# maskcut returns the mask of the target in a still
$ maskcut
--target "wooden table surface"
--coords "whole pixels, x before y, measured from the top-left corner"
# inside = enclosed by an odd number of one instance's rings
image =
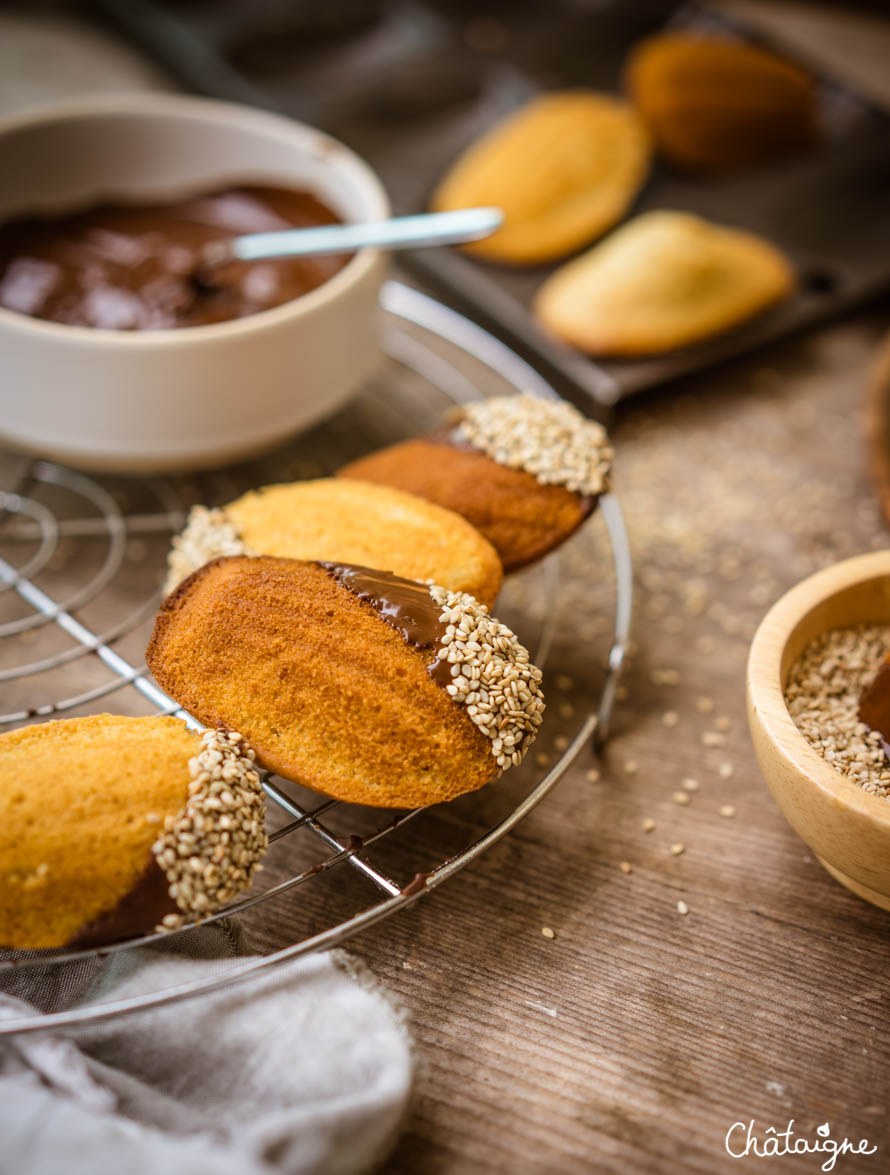
[[[890,321],[886,309],[784,345],[627,411],[617,428],[618,485],[635,549],[637,647],[599,779],[591,781],[592,760],[579,764],[508,840],[411,911],[353,943],[353,948],[411,1008],[423,1062],[416,1105],[391,1169],[402,1172],[735,1171],[740,1164],[723,1149],[726,1132],[737,1120],[783,1130],[791,1118],[809,1138],[827,1120],[836,1139],[869,1140],[879,1154],[838,1159],[838,1170],[886,1171],[890,1134],[887,1120],[890,921],[831,880],[778,813],[757,770],[744,719],[744,667],[751,632],[768,605],[801,577],[833,560],[889,543],[864,475],[861,411],[866,368],[881,327]],[[743,1169],[815,1171],[816,1158],[746,1159]],[[566,650],[549,671],[578,672]]]
[[[586,755],[512,836],[442,888],[350,944],[412,1013],[420,1065],[415,1105],[387,1170],[414,1175],[477,1173],[818,1171],[815,1155],[736,1161],[724,1150],[725,1133],[736,1121],[784,1130],[790,1118],[808,1139],[827,1121],[834,1139],[867,1140],[877,1154],[839,1158],[838,1172],[888,1170],[888,1045],[883,1004],[890,999],[890,920],[833,882],[781,818],[756,768],[744,718],[744,665],[751,633],[769,604],[804,575],[836,559],[887,545],[888,538],[865,477],[862,408],[866,367],[890,314],[886,306],[721,369],[623,410],[616,429],[618,490],[631,531],[636,571],[635,649],[604,761]],[[549,666],[550,696],[559,720],[548,727],[548,754],[598,676],[580,647],[563,638]],[[562,627],[597,625],[606,556],[597,549],[566,561]],[[260,916],[255,933],[264,948],[287,940],[287,919],[277,907]],[[472,827],[471,809],[458,807],[439,818],[443,845]]]

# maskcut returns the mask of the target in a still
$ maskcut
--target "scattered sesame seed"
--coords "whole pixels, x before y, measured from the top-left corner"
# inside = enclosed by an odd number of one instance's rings
[[[678,900],[677,905],[677,909],[678,913],[685,916],[689,913],[689,908],[687,904],[682,900]]]
[[[681,681],[680,674],[676,669],[670,668],[656,668],[651,671],[650,676],[650,682],[655,685],[675,686]]]
[[[730,730],[732,723],[731,719],[727,716],[718,716],[716,719],[714,724],[717,730],[723,732]]]
[[[555,677],[555,684],[556,688],[562,691],[569,691],[573,688],[574,684],[573,678],[568,675],[560,674]]]
[[[712,713],[715,707],[715,703],[710,697],[702,696],[697,699],[696,706],[700,713],[704,714],[708,714]]]
[[[542,936],[549,940],[555,939],[556,935],[554,930],[548,926],[544,926],[541,930]]]
[[[679,721],[679,716],[677,712],[671,710],[663,713],[661,721],[664,726],[668,728],[676,727]]]
[[[682,781],[682,787],[688,792],[697,792],[700,788],[700,782],[694,778],[684,778]]]
[[[536,753],[535,759],[537,766],[545,767],[549,765],[551,761],[550,755],[546,752],[540,751]]]
[[[563,701],[559,703],[558,712],[561,718],[568,719],[572,718],[575,713],[575,707],[571,702]]]
[[[734,773],[734,768],[732,764],[728,762],[723,762],[718,769],[718,773],[721,779],[727,780],[733,777]]]
[[[568,737],[562,734],[559,734],[554,737],[553,744],[556,749],[561,751],[566,749],[569,745],[569,741]]]
[[[606,432],[600,424],[587,418],[566,402],[544,400],[531,395],[491,397],[466,405],[457,427],[459,436],[503,466],[530,472],[540,483],[563,485],[571,491],[588,496],[596,496],[606,491],[613,454]]]
[[[733,818],[736,814],[736,809],[733,805],[727,804],[722,806],[718,809],[720,817],[729,818]]]
[[[701,742],[705,747],[716,748],[722,747],[726,745],[726,739],[725,735],[717,731],[704,731],[701,736]]]
[[[679,842],[671,845],[670,847],[670,851],[672,855],[677,856],[682,855],[685,851],[685,845]]]
[[[651,818],[645,818],[642,823],[642,828],[645,833],[651,833],[656,827],[656,821]]]
[[[586,773],[586,777],[587,781],[591,783],[595,783],[599,781],[600,777],[600,771],[596,769],[589,769]]]
[[[672,799],[675,804],[682,806],[688,806],[692,800],[687,791],[678,791],[673,793]]]
[[[619,867],[620,871],[624,874],[630,874],[632,871],[632,867],[630,863],[626,861],[619,862]]]
[[[630,759],[624,763],[624,770],[626,774],[632,775],[637,773],[638,769],[638,764],[636,760]]]

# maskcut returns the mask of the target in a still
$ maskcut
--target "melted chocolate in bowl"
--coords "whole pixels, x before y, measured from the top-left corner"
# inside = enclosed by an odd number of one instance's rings
[[[210,281],[196,282],[204,245],[243,234],[338,223],[341,219],[310,192],[271,187],[241,186],[193,196],[179,201],[154,205],[99,205],[65,216],[17,219],[0,226],[0,306],[32,317],[70,325],[119,330],[158,330],[212,324],[248,316],[292,300],[323,284],[347,263],[349,255],[234,262],[214,267]]]

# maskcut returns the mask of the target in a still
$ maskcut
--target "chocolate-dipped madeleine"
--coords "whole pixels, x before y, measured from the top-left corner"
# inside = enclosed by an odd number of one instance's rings
[[[542,720],[541,674],[513,633],[470,596],[352,565],[309,563],[285,558],[236,556],[217,559],[190,575],[163,603],[147,653],[147,662],[161,686],[204,723],[238,726],[264,766],[310,788],[347,801],[382,807],[411,807],[446,800],[479,787],[522,759]]]
[[[459,514],[399,489],[375,484],[357,484],[333,478],[269,486],[248,493],[222,508],[193,507],[185,531],[175,539],[168,561],[167,593],[201,565],[221,555],[258,554],[301,559],[331,560],[385,568],[410,579],[431,580],[455,591],[465,591],[490,606],[499,592],[503,575],[500,561],[490,542]]]
[[[0,946],[21,949],[100,945],[182,925],[186,918],[206,916],[230,901],[247,886],[266,847],[263,794],[251,756],[240,735],[211,731],[200,737],[174,717],[128,717],[102,715],[47,722],[0,734]]]
[[[567,539],[594,510],[600,494],[607,490],[612,453],[605,430],[565,402],[543,400],[530,395],[496,397],[466,405],[454,425],[430,436],[397,444],[350,463],[337,476],[387,484],[408,491],[463,515],[491,542],[508,572],[537,560]]]

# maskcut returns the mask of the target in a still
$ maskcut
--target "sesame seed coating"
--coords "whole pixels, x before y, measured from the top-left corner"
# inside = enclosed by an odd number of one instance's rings
[[[528,651],[508,627],[490,616],[487,608],[465,593],[450,592],[436,585],[429,585],[430,597],[441,607],[440,620],[447,625],[436,657],[450,666],[451,680],[444,688],[454,701],[464,706],[468,715],[483,734],[491,740],[491,751],[501,771],[521,763],[543,720],[544,700],[540,685],[542,674],[530,661]]]
[[[168,558],[168,571],[163,593],[168,594],[193,572],[211,560],[220,556],[251,554],[223,509],[195,505],[191,508],[186,525],[181,534],[175,537]]]
[[[191,779],[187,804],[181,812],[166,818],[163,833],[151,848],[155,858],[170,883],[170,893],[182,913],[166,915],[158,931],[179,929],[190,917],[205,917],[230,901],[248,887],[268,844],[264,826],[265,806],[259,776],[254,768],[254,752],[247,748],[240,733],[207,730],[203,736],[201,752],[188,762]]]
[[[604,429],[599,423],[589,420],[568,403],[541,399],[526,395],[498,397],[469,404],[457,426],[459,436],[500,464],[530,473],[542,484],[561,485],[582,495],[595,496],[606,491],[613,452]]]

